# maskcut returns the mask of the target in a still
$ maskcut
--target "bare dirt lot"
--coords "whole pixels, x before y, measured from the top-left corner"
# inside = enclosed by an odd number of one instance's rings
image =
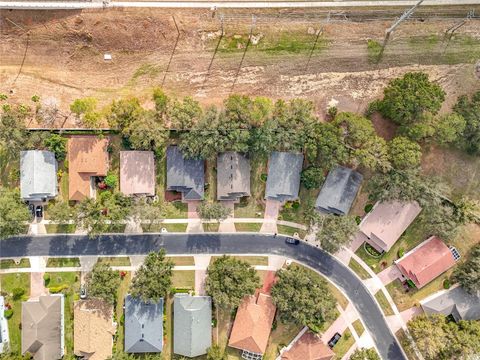
[[[225,10],[214,15],[208,10],[119,9],[99,11],[5,11],[1,13],[0,58],[0,93],[6,93],[12,101],[26,102],[35,94],[50,99],[66,110],[75,97],[96,96],[103,105],[120,96],[136,95],[148,103],[151,87],[163,85],[167,92],[178,96],[191,95],[203,103],[219,103],[232,92],[277,98],[305,97],[314,101],[321,111],[333,97],[341,110],[359,111],[379,95],[387,82],[407,71],[420,70],[427,72],[447,90],[448,97],[445,107],[449,107],[459,94],[468,93],[479,87],[479,81],[474,75],[474,65],[480,57],[480,21],[471,21],[460,28],[450,42],[445,41],[444,31],[460,20],[428,17],[406,23],[395,33],[379,65],[372,60],[372,50],[367,44],[368,39],[382,42],[385,29],[393,20],[373,16],[369,12],[348,21],[339,16],[327,23],[326,14],[309,10],[278,10],[256,11],[252,39],[244,55],[252,23],[252,12],[248,10]],[[111,61],[103,61],[106,53],[113,55]],[[177,34],[174,18],[179,28],[177,47]],[[224,36],[220,30],[223,16]]]

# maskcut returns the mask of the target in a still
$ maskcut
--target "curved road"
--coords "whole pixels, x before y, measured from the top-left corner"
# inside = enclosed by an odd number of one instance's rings
[[[327,277],[344,291],[350,299],[354,299],[353,303],[369,331],[383,359],[398,360],[406,360],[396,339],[389,329],[382,311],[375,300],[360,280],[351,270],[329,254],[318,248],[302,243],[296,246],[288,245],[284,242],[284,237],[258,234],[232,234],[206,233],[204,234],[145,234],[131,235],[119,234],[103,235],[95,239],[90,239],[86,236],[72,235],[51,235],[30,237],[26,236],[14,237],[0,241],[0,258],[36,256],[135,255],[146,254],[151,251],[163,248],[170,254],[266,254],[279,255],[294,259],[313,268]]]

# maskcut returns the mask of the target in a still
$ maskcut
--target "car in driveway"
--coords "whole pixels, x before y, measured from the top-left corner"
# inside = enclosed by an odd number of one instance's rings
[[[331,348],[333,348],[338,342],[342,336],[342,335],[337,332],[338,333],[335,333],[333,337],[328,341],[328,346]]]
[[[43,206],[39,205],[35,207],[37,208],[36,209],[35,213],[37,218],[42,218],[43,216]]]
[[[286,243],[289,244],[293,245],[297,245],[301,242],[299,240],[291,237],[287,237],[285,240]]]
[[[87,293],[85,285],[82,284],[80,290],[80,299],[82,299],[83,300],[87,298]]]

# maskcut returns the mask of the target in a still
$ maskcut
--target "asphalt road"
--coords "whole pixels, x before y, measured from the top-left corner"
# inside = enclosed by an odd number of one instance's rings
[[[319,249],[304,243],[295,246],[286,244],[282,236],[274,237],[270,235],[254,234],[232,234],[208,233],[206,234],[152,234],[130,235],[118,234],[101,236],[95,239],[90,239],[86,236],[70,235],[51,235],[31,237],[30,236],[14,237],[0,241],[0,258],[6,258],[32,256],[48,256],[123,255],[141,255],[163,247],[170,254],[267,254],[280,255],[294,259],[315,269],[327,277],[342,289],[352,301],[369,331],[383,359],[398,360],[406,360],[396,339],[391,332],[381,310],[374,299],[357,276],[351,270],[329,254]]]

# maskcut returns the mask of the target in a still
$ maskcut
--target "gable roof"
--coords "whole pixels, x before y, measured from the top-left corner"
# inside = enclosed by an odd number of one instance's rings
[[[226,152],[218,155],[217,160],[217,200],[238,200],[241,196],[250,196],[250,163],[248,158],[237,152]]]
[[[144,195],[151,196],[155,195],[155,168],[154,155],[152,151],[120,151],[120,191],[126,195]]]
[[[283,202],[297,199],[300,185],[300,175],[303,163],[303,155],[289,152],[272,152],[269,159],[268,168],[268,174],[266,186],[266,198],[277,200]]]
[[[329,172],[316,201],[316,208],[320,211],[340,215],[347,215],[358,192],[363,179],[363,176],[359,173],[348,168],[340,166],[338,166]]]
[[[414,282],[418,289],[420,288],[428,283],[456,264],[455,260],[451,251],[440,238],[433,236],[428,239],[407,253],[401,258],[395,261],[395,263],[402,273],[407,277]]]
[[[109,161],[107,149],[108,145],[108,139],[104,138],[101,139],[96,136],[90,135],[74,135],[69,138],[68,145],[69,179],[69,200],[74,200],[81,201],[86,197],[90,197],[90,180],[92,176],[106,176],[108,171],[108,161]]]
[[[463,288],[460,286],[456,286],[456,287],[438,292],[420,302],[425,313],[430,314],[442,314],[446,316],[451,315],[458,321],[461,320],[480,320],[480,294],[476,295],[470,294]]]
[[[191,357],[196,357],[207,353],[207,349],[211,346],[212,318],[211,307],[211,298],[208,296],[193,296],[186,294],[176,294],[174,298],[174,353],[184,356]]]
[[[195,159],[185,159],[180,149],[176,146],[169,146],[167,149],[166,159],[167,163],[167,190],[182,192],[183,199],[188,200],[202,200],[204,195],[204,161]]]
[[[366,235],[368,239],[368,243],[380,251],[388,251],[392,247],[402,234],[414,220],[421,211],[420,205],[415,201],[408,202],[392,201],[387,202],[377,202],[371,212],[368,213],[362,221],[359,226],[360,231]]]
[[[99,299],[90,299],[88,300],[82,300],[74,302],[74,354],[81,357],[84,356],[91,360],[104,360],[112,356],[113,335],[115,334],[116,328],[113,323],[113,306]]]
[[[271,296],[258,291],[258,295],[246,296],[238,309],[232,329],[228,345],[231,347],[259,354],[263,354],[266,349],[271,329],[275,314],[276,308],[273,303]]]
[[[63,311],[64,300],[63,295],[50,295],[39,297],[38,301],[32,301],[22,302],[22,340],[21,342],[22,354],[28,352],[33,355],[33,360],[53,360],[62,358],[63,354],[64,342],[63,334],[64,328],[64,322]]]
[[[151,353],[161,352],[163,347],[163,298],[156,303],[146,303],[139,299],[134,298],[130,295],[125,296],[125,337],[124,342],[125,352],[130,353]]]
[[[21,151],[20,156],[20,180],[21,198],[25,200],[40,200],[43,198],[53,198],[58,195],[57,184],[57,162],[54,153],[49,151],[33,150]]]
[[[281,360],[330,360],[336,355],[333,351],[321,341],[321,338],[317,335],[310,331],[306,331],[293,345],[292,347],[281,355]]]

